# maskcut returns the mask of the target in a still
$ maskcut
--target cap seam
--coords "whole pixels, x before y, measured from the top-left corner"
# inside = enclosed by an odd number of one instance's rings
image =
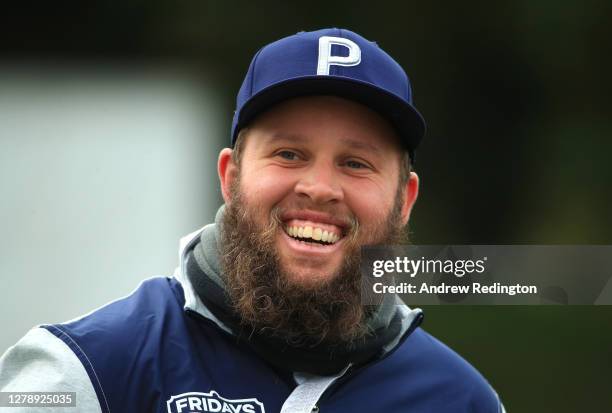
[[[253,69],[251,73],[250,83],[249,98],[253,96],[253,86],[255,74],[256,67],[258,58],[263,50],[265,48],[261,48],[256,54],[253,59]]]
[[[345,71],[346,69],[342,66],[337,65],[332,68],[334,72],[333,74],[337,76],[343,76],[345,75]],[[343,34],[342,29],[340,28],[338,28],[338,33],[339,33],[338,37],[345,37]]]

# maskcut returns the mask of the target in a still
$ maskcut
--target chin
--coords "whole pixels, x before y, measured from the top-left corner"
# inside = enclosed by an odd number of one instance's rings
[[[313,289],[323,285],[327,284],[337,276],[335,271],[330,271],[310,269],[303,269],[298,271],[286,270],[284,267],[283,272],[287,278],[290,284],[303,287],[306,289]]]

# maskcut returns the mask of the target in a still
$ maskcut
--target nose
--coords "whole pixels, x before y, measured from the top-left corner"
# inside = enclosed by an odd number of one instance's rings
[[[317,163],[308,168],[300,178],[295,187],[295,191],[298,195],[308,197],[315,203],[321,204],[337,202],[343,200],[343,190],[338,180],[335,169],[333,165],[324,165]]]

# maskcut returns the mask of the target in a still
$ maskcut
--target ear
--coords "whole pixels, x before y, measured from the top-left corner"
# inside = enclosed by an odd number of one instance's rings
[[[419,186],[419,179],[417,174],[411,171],[409,178],[404,189],[404,196],[402,208],[401,212],[402,224],[406,225],[410,217],[411,210],[415,203],[418,196]]]
[[[218,173],[220,181],[221,192],[225,203],[229,205],[231,198],[231,188],[237,173],[238,173],[238,169],[233,160],[232,155],[233,150],[229,148],[225,148],[221,150],[218,159]]]

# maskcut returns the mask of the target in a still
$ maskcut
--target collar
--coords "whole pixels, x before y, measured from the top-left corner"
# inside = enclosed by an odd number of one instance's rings
[[[200,236],[204,229],[215,224],[209,224],[181,238],[179,242],[179,265],[176,269],[173,276],[181,285],[183,289],[185,301],[184,310],[194,312],[212,321],[222,330],[229,334],[233,334],[230,328],[217,318],[201,300],[195,291],[187,275],[186,263],[188,254],[195,246],[199,241]]]

